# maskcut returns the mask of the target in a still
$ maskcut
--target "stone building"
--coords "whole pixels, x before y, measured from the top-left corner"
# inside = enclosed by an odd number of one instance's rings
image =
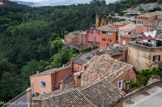
[[[153,67],[158,67],[158,66],[162,67],[162,36],[161,34],[157,34],[153,36],[153,35],[145,33],[146,34],[141,37],[140,36],[141,40],[136,41],[132,42],[129,43],[128,48],[128,55],[127,59],[128,63],[133,65],[134,66],[136,70],[141,71],[143,69],[149,69]]]

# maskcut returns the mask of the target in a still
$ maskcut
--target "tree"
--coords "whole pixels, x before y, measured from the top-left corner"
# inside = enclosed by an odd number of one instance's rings
[[[6,72],[4,72],[1,79],[0,84],[0,93],[1,91],[0,97],[0,101],[5,101],[5,102],[11,99],[17,95],[18,95],[18,94],[20,91],[18,83],[18,79],[12,78],[14,77],[10,74],[12,73]]]
[[[61,40],[54,40],[56,41],[52,41],[50,47],[50,56],[52,56],[57,53],[58,53],[61,48],[62,50],[63,44]]]
[[[162,67],[157,67],[159,68],[154,67],[152,70],[152,71],[154,74],[159,76],[160,78],[161,86],[162,88]]]
[[[22,67],[21,73],[20,77],[21,75],[21,87],[22,85],[21,90],[23,91],[27,88],[28,88],[30,84],[29,77],[30,76],[34,74],[36,74],[37,71],[42,72],[44,69],[45,71],[46,64],[47,66],[46,62],[42,61],[31,60],[33,61],[29,61],[26,65]]]
[[[139,87],[140,85],[138,81],[135,82],[131,80],[128,82],[129,87],[130,85],[131,91],[131,95],[133,90],[133,89]],[[127,101],[128,104],[133,104],[135,103],[131,100],[131,96],[130,95],[130,100]]]
[[[144,93],[145,95],[149,95],[150,94],[146,92],[146,87],[148,83],[148,82],[152,76],[153,74],[153,72],[149,69],[145,69],[140,72],[136,71],[137,79],[141,85],[142,84],[145,88],[143,89],[145,90]]]

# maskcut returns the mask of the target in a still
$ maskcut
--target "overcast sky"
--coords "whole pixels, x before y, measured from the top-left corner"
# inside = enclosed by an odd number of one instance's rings
[[[68,1],[72,2],[74,1],[77,2],[81,2],[85,3],[86,2],[90,2],[92,0],[10,0],[13,1],[19,1],[32,2],[43,2],[47,1],[51,2],[51,1],[55,3],[60,2],[70,2]],[[109,2],[117,1],[118,0],[106,0],[107,4]]]

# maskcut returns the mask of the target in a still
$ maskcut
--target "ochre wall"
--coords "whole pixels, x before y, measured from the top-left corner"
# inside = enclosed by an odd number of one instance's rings
[[[158,64],[153,62],[153,56],[156,55],[160,55],[161,57],[160,61],[161,59],[162,61],[162,48],[150,48],[146,46],[141,46],[136,44],[136,45],[131,43],[130,45],[129,43],[128,50],[128,54],[127,59],[128,63],[133,65],[134,66],[136,70],[141,71],[143,69],[147,69],[151,67],[151,68],[153,67],[157,67],[158,65]]]

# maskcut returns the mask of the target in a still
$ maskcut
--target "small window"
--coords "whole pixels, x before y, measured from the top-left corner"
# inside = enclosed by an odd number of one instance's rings
[[[106,39],[104,38],[102,38],[102,41],[106,41]]]
[[[108,35],[112,35],[113,33],[112,32],[108,32]]]
[[[153,61],[155,62],[160,61],[160,55],[157,55],[153,56]]]
[[[104,34],[106,34],[106,32],[104,31],[101,32]]]
[[[137,24],[143,24],[143,21],[137,21]]]
[[[118,81],[118,88],[121,89],[122,89],[122,80],[120,81]]]
[[[46,89],[46,83],[42,81],[40,81],[40,83],[41,87],[45,87]]]
[[[123,39],[123,45],[127,44],[126,43],[125,39],[124,41]]]
[[[43,93],[44,94],[46,94],[44,90]]]
[[[108,42],[111,42],[113,40],[109,39],[108,38]]]

